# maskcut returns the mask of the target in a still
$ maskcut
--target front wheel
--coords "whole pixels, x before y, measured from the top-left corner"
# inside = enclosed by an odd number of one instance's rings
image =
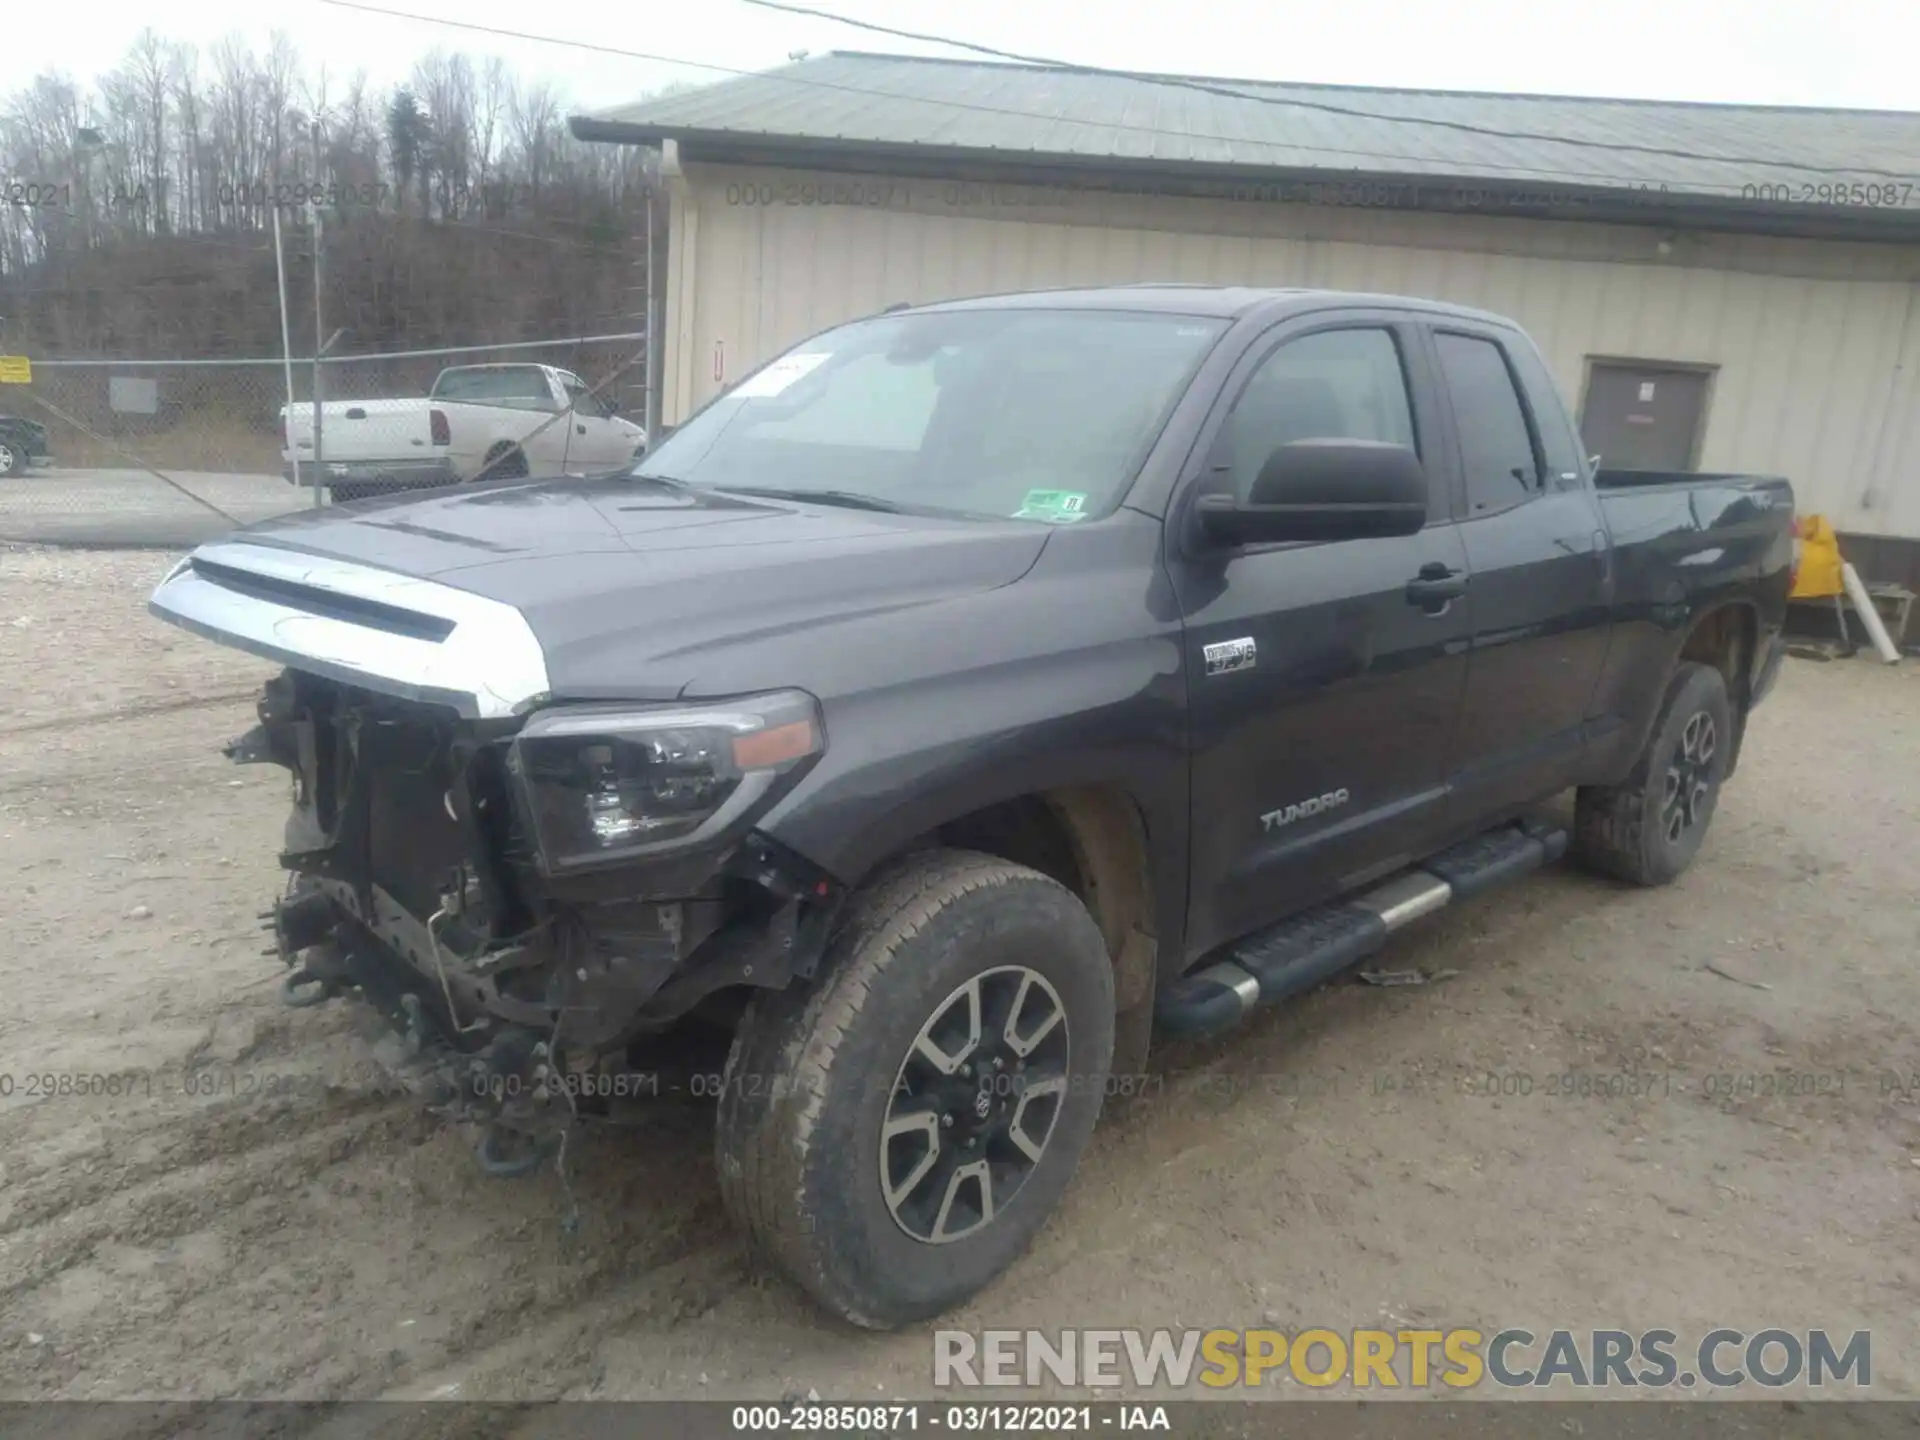
[[[24,453],[6,441],[0,439],[0,477],[10,477],[24,468],[25,460]]]
[[[940,850],[908,860],[856,899],[813,984],[757,996],[734,1039],[720,1108],[717,1149],[722,1192],[731,1213],[760,1247],[822,1304],[857,1325],[887,1329],[943,1313],[983,1288],[1024,1252],[1067,1186],[1100,1112],[1115,1034],[1112,970],[1099,929],[1077,897],[1038,872],[987,856]]]
[[[1619,787],[1582,787],[1577,794],[1573,851],[1576,858],[1591,867],[1640,886],[1658,886],[1672,881],[1692,863],[1710,825],[1731,755],[1734,735],[1726,683],[1719,669],[1698,662],[1680,663],[1668,685],[1659,716],[1633,771]]]

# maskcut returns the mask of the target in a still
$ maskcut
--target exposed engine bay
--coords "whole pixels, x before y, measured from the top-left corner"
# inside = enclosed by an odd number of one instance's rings
[[[726,1025],[752,987],[779,987],[812,973],[839,895],[831,878],[744,825],[755,802],[818,746],[817,721],[804,697],[775,696],[730,731],[725,710],[641,715],[574,709],[540,712],[530,721],[462,718],[447,708],[369,691],[291,668],[264,687],[257,727],[225,748],[234,762],[278,764],[291,774],[292,800],[281,856],[288,888],[268,913],[289,1005],[313,1005],[347,993],[368,999],[398,1035],[397,1074],[438,1109],[486,1126],[481,1162],[497,1174],[520,1173],[537,1165],[576,1118],[614,1117],[622,1101],[643,1098],[649,1041],[694,1013]]]

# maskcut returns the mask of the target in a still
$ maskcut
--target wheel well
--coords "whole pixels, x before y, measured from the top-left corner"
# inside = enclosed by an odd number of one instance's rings
[[[1678,659],[1711,665],[1723,675],[1734,720],[1733,752],[1729,758],[1728,775],[1737,766],[1751,695],[1752,667],[1757,644],[1757,623],[1752,609],[1744,605],[1730,604],[1701,615],[1686,638]]]
[[[1727,605],[1701,616],[1688,635],[1680,651],[1679,659],[1709,664],[1720,670],[1726,682],[1730,699],[1741,709],[1745,706],[1755,631],[1754,616],[1749,608],[1741,605]]]
[[[493,478],[499,473],[511,478],[507,463],[517,457],[519,471],[524,472],[529,468],[523,450],[518,442],[511,440],[500,440],[493,443],[484,454],[481,464],[471,479],[478,480]]]
[[[981,851],[1039,871],[1071,890],[1085,904],[1099,926],[1115,968],[1116,1007],[1124,1011],[1152,999],[1156,950],[1145,826],[1137,806],[1124,792],[1106,787],[1069,787],[999,802],[943,823],[919,843]]]

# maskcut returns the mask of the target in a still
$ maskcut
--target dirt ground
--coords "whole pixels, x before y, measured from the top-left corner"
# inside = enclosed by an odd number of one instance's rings
[[[1920,1011],[1920,669],[1794,661],[1756,722],[1699,864],[1667,891],[1634,892],[1561,867],[1415,927],[1381,963],[1459,973],[1421,988],[1340,984],[1218,1040],[1160,1051],[1155,1092],[1110,1114],[1063,1206],[1026,1260],[947,1324],[962,1328],[1096,1326],[1666,1327],[1696,1339],[1713,1327],[1871,1329],[1876,1396],[1920,1397],[1920,1056],[1911,1018]],[[217,747],[250,724],[250,694],[269,668],[160,625],[142,607],[171,556],[11,550],[0,559],[0,853],[6,856],[0,1010],[0,1396],[15,1398],[687,1398],[872,1397],[930,1393],[929,1331],[874,1336],[831,1324],[749,1256],[724,1220],[710,1169],[710,1117],[697,1102],[663,1102],[642,1126],[587,1136],[570,1156],[581,1226],[569,1235],[557,1178],[490,1182],[473,1166],[469,1139],[382,1087],[351,1008],[285,1009],[255,916],[275,893],[285,777],[269,767],[229,767]],[[1631,1075],[1642,1095],[1554,1096],[1554,1078]],[[1471,1094],[1487,1074],[1531,1077],[1531,1094]],[[111,1074],[119,1094],[79,1094]]]

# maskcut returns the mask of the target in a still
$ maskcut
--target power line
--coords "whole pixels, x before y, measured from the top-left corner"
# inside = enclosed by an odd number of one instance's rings
[[[423,23],[657,63],[683,66],[735,77],[778,80],[781,84],[864,97],[937,105],[950,110],[1051,123],[1098,125],[1102,130],[1128,132],[1159,138],[1185,138],[1246,145],[1246,137],[1119,122],[1078,121],[1066,116],[773,73],[427,15],[349,0],[321,0],[322,4]],[[1847,168],[1756,157],[1713,155],[1682,150],[1654,152],[1710,163],[1757,165],[1799,173],[1847,177],[1870,176],[1906,181],[1906,174],[1870,168]],[[1605,172],[1506,164],[1499,178],[1536,177],[1546,180],[1590,179],[1619,185],[1622,177]],[[1320,155],[1430,163],[1429,157],[1408,153],[1290,142],[1284,148]],[[1400,116],[1376,115],[1308,102],[1228,90],[1231,97],[1254,102],[1329,108],[1338,113],[1412,124],[1442,124]],[[1484,132],[1502,138],[1547,140],[1554,143],[1617,151],[1625,147],[1610,142],[1588,141],[1487,128]],[[1177,78],[1069,66],[1058,68],[1176,84]],[[773,7],[870,29],[885,29],[822,12],[781,5]],[[1696,193],[1736,192],[1739,187],[1731,184],[1696,186]],[[927,42],[972,48],[969,43],[928,36]],[[888,32],[914,39],[912,32]]]
[[[396,18],[489,34],[496,36],[550,44],[623,58],[631,58],[706,70],[737,76],[747,76],[763,73],[739,68],[687,60],[675,57],[485,25],[442,17],[425,15],[362,3],[357,0],[320,0],[323,4]]]
[[[970,41],[866,21],[779,0],[741,0],[745,4],[794,15],[830,21],[867,32],[965,50],[985,56],[1072,74],[1124,79],[1239,100],[1304,109],[1355,118],[1449,130],[1495,138],[1529,140],[1618,153],[1628,153],[1720,163],[1766,165],[1814,173],[1873,176],[1906,181],[1908,173],[1865,168],[1826,167],[1758,157],[1708,154],[1679,148],[1646,145],[1622,141],[1600,141],[1458,121],[1397,115],[1287,96],[1253,93],[1206,80],[1115,69],[1028,55]]]

